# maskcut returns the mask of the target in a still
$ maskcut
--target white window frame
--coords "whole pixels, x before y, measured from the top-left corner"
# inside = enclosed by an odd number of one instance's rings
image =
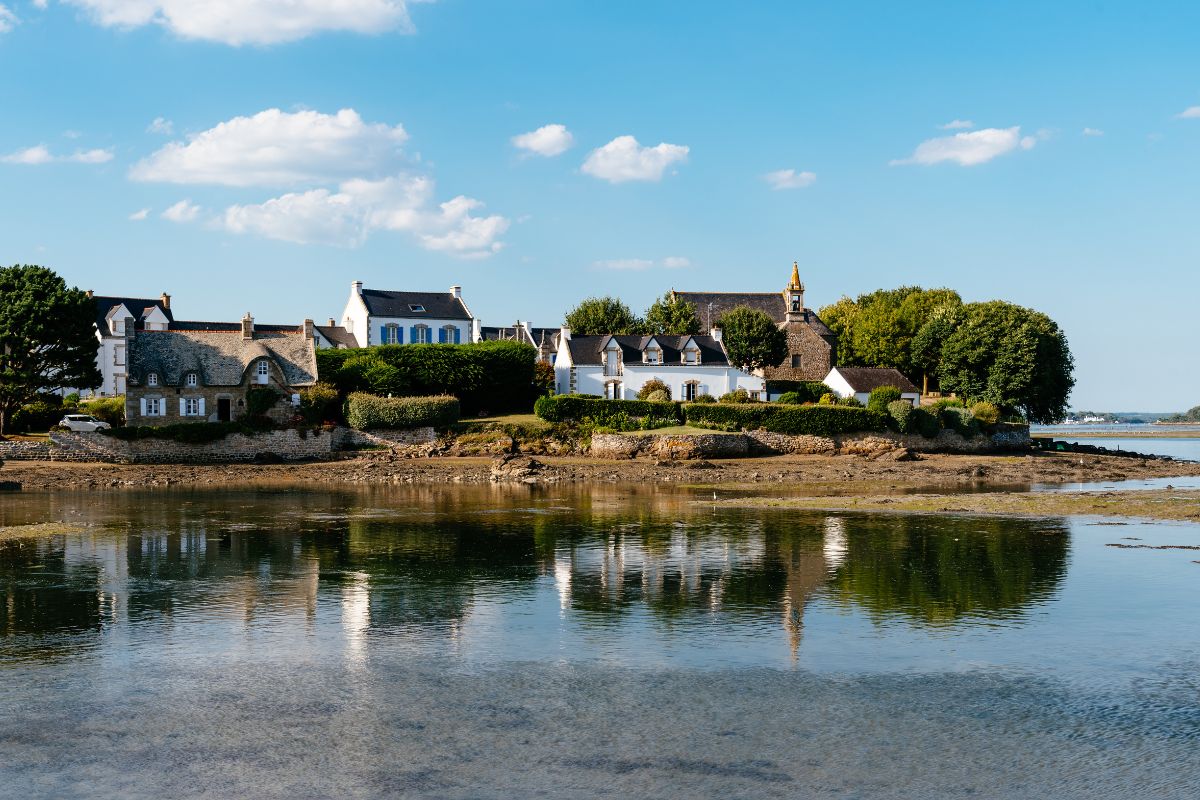
[[[695,400],[699,393],[699,383],[696,381],[688,381],[683,384],[683,397],[680,399],[685,402],[690,402]]]
[[[415,313],[426,313],[426,308],[421,304],[409,304],[409,308],[410,312]]]
[[[259,384],[267,384],[269,381],[269,376],[270,372],[268,362],[264,359],[260,359],[256,366],[256,382]]]
[[[163,400],[160,398],[146,398],[146,416],[163,416]]]
[[[413,343],[418,344],[426,344],[431,343],[431,328],[427,325],[423,324],[414,325],[414,332],[415,334]]]
[[[684,350],[683,357],[683,363],[689,365],[695,365],[700,364],[699,349],[694,347],[689,347]]]
[[[400,326],[394,323],[390,323],[384,326],[384,334],[385,340],[380,344],[397,344],[399,340],[399,334]]]
[[[645,351],[645,363],[653,365],[658,365],[662,363],[662,349],[655,347],[649,348]]]
[[[184,416],[200,416],[200,398],[196,397],[188,397],[183,399],[184,407]]]
[[[185,386],[194,388],[198,386],[198,374],[194,371],[186,374],[185,379]]]
[[[446,324],[439,329],[444,331],[446,336],[446,343],[450,344],[454,344],[455,334],[458,328],[452,324]]]
[[[157,372],[148,372],[146,379],[146,385],[150,387],[156,387],[159,385],[159,381]]]
[[[125,345],[118,345],[114,347],[113,356],[113,362],[114,366],[125,366]]]

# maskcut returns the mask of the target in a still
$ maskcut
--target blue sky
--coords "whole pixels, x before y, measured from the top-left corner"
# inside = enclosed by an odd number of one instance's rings
[[[323,0],[43,0],[0,0],[0,263],[41,263],[97,293],[155,295],[166,290],[183,317],[287,322],[338,315],[354,278],[376,288],[439,290],[457,282],[484,323],[559,324],[564,310],[587,295],[614,293],[640,311],[666,289],[766,291],[781,288],[798,259],[813,308],[875,288],[909,284],[956,287],[967,300],[1005,299],[1041,309],[1064,326],[1077,359],[1076,408],[1174,410],[1200,403],[1196,311],[1200,288],[1197,187],[1200,174],[1200,6],[1193,3],[786,3]]]

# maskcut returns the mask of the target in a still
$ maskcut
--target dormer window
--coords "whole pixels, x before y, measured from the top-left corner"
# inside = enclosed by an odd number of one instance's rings
[[[117,319],[113,319],[111,323],[112,333],[118,335],[123,335],[124,331],[124,321]]]
[[[417,313],[424,313],[426,310],[424,306],[420,304],[409,304],[409,308],[410,312]]]
[[[193,388],[198,386],[198,374],[194,372],[188,372],[185,377],[185,383],[186,387]]]
[[[159,384],[159,375],[155,372],[151,372],[147,374],[146,383],[147,387],[157,387]]]
[[[257,364],[256,371],[257,383],[262,384],[268,383],[269,373],[269,366],[268,362],[264,360],[260,360]]]
[[[686,364],[694,365],[699,363],[699,353],[698,348],[692,347],[687,347],[683,353],[683,362]]]
[[[644,352],[644,357],[645,363],[656,365],[662,363],[662,352],[660,348],[656,347],[646,348]]]

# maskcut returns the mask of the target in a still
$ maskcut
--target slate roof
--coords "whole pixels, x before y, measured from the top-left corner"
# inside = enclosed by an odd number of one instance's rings
[[[725,313],[739,306],[745,306],[762,311],[772,318],[779,325],[786,321],[788,306],[783,294],[779,292],[763,293],[693,292],[683,292],[675,291],[674,296],[678,299],[694,304],[700,319],[702,329],[710,330],[714,321],[718,320]],[[820,336],[833,336],[832,332],[812,309],[804,308],[801,320],[815,330]]]
[[[598,365],[602,363],[601,355],[611,338],[620,345],[624,364],[641,364],[643,351],[652,339],[661,344],[663,364],[654,366],[685,366],[694,367],[698,365],[682,365],[682,348],[688,339],[694,339],[700,350],[700,366],[728,366],[728,359],[720,343],[708,335],[657,335],[653,336],[633,335],[596,335],[592,336],[574,336],[567,341],[573,363],[577,365]]]
[[[235,325],[235,329],[219,328],[155,331],[138,331],[134,337],[128,356],[130,377],[142,383],[146,374],[151,371],[157,372],[162,386],[180,386],[187,371],[197,371],[203,386],[240,386],[248,366],[259,358],[269,358],[277,364],[289,386],[307,386],[316,383],[317,372],[313,340],[306,338],[300,326],[255,326],[255,337],[248,341],[242,339],[240,325]],[[186,323],[190,325],[204,324],[225,326],[230,323]]]
[[[526,343],[530,343],[529,337],[523,330],[519,337],[515,326],[500,327],[490,326],[481,326],[480,331],[481,341],[487,341],[514,340],[518,339]]]
[[[846,381],[855,393],[868,392],[883,386],[894,386],[904,393],[919,393],[918,389],[901,373],[895,369],[835,366],[834,368]]]
[[[371,316],[422,319],[426,318],[439,319],[470,320],[471,316],[462,300],[453,296],[448,292],[414,292],[362,289],[361,296]],[[410,309],[410,305],[424,306],[425,312],[415,312]]]
[[[358,344],[357,339],[343,326],[325,326],[315,325],[313,328],[335,347],[350,348],[357,348]]]
[[[153,307],[158,307],[171,323],[174,319],[171,310],[162,304],[161,298],[133,298],[125,297],[93,296],[96,306],[96,327],[105,334],[109,334],[108,315],[116,306],[124,305],[135,319],[135,329],[140,330],[143,326],[145,317]]]

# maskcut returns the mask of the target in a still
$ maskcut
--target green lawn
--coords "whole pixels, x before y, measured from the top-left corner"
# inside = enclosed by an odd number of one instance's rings
[[[532,413],[523,413],[482,417],[462,418],[458,424],[468,429],[494,424],[525,425],[539,425],[548,426],[549,424]]]

